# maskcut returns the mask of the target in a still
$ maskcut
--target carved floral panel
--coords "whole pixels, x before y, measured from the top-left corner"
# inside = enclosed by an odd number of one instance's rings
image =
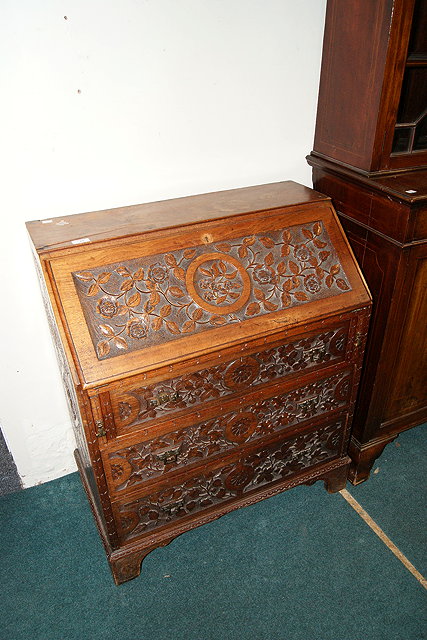
[[[348,403],[351,388],[349,372],[341,372],[323,380],[313,382],[293,391],[271,398],[267,398],[239,411],[233,411],[220,416],[111,453],[108,462],[110,466],[111,476],[116,491],[125,490],[164,473],[233,449],[247,442],[251,442],[342,407]]]
[[[118,507],[116,515],[122,540],[127,540],[209,508],[232,499],[264,485],[289,477],[317,464],[326,462],[339,455],[343,430],[341,422],[312,432],[306,433],[266,447],[221,468],[203,473],[182,483]]]
[[[335,295],[350,290],[350,285],[322,223],[316,222],[305,225],[296,225],[284,230],[270,232],[140,258],[73,273],[73,278],[89,331],[99,359],[114,357],[126,350],[133,351],[223,325],[232,323]]]
[[[292,373],[313,368],[323,364],[328,364],[344,358],[347,341],[347,330],[341,327],[325,331],[315,336],[305,338],[244,357],[238,358],[230,362],[151,385],[138,387],[121,394],[112,394],[114,418],[118,429],[142,423],[164,416],[177,413],[191,407],[264,383],[284,377]]]

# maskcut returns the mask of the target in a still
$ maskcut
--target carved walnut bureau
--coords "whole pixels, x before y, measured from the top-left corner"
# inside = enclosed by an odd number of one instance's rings
[[[328,491],[337,491],[345,485],[349,462],[346,451],[371,307],[371,299],[329,199],[294,182],[285,182],[27,223],[39,267],[45,300],[77,438],[76,459],[117,584],[138,576],[142,559],[154,548],[168,544],[175,536],[231,511],[300,484],[323,480]]]

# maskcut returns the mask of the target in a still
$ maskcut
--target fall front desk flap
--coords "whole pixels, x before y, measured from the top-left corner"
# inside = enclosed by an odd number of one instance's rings
[[[285,182],[106,211],[28,223],[28,229],[44,267],[49,289],[55,294],[56,315],[68,336],[78,372],[84,385],[91,386],[202,354],[208,350],[227,347],[247,339],[289,329],[293,326],[369,303],[370,298],[329,200],[316,192],[291,182]]]

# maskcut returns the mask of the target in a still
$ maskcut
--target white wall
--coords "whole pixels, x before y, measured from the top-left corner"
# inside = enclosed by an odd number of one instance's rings
[[[290,179],[310,185],[310,173],[304,157],[312,148],[326,0],[131,0],[112,2],[101,0],[42,0],[2,0],[0,11],[0,116],[3,130],[0,148],[1,247],[0,256],[1,299],[0,330],[1,385],[0,423],[26,487],[58,477],[74,470],[73,436],[24,226],[24,221],[179,196]]]

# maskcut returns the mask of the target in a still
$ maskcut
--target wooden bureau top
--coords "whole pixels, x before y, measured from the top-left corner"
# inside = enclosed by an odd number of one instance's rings
[[[58,328],[68,342],[77,373],[83,386],[89,388],[162,367],[171,367],[187,359],[281,332],[311,321],[314,313],[320,319],[370,304],[370,297],[337,219],[329,198],[294,182],[284,182],[91,213],[80,214],[52,220],[27,223],[40,263]]]
[[[328,197],[292,181],[285,181],[276,183],[216,192],[142,204],[84,213],[49,219],[32,221],[26,223],[33,244],[38,254],[68,247],[130,236],[162,229],[198,223],[208,220],[218,219],[234,215],[312,203],[328,200]]]

